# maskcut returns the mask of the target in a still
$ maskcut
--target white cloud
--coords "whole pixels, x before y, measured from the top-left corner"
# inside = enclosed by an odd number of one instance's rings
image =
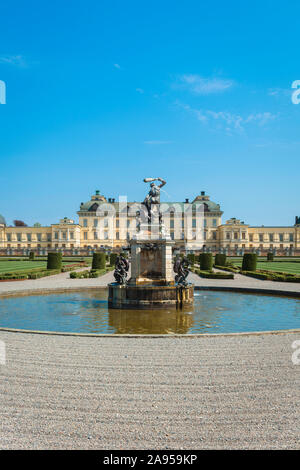
[[[193,108],[189,105],[181,103],[177,101],[175,104],[195,116],[198,120],[204,124],[209,124],[220,130],[223,130],[227,133],[238,132],[243,133],[247,125],[256,124],[260,126],[263,126],[279,117],[279,113],[273,114],[269,112],[253,113],[245,116],[227,111],[200,110]]]
[[[262,113],[250,114],[245,121],[245,123],[247,123],[253,121],[257,121],[259,125],[263,126],[264,125],[270,121],[271,121],[275,119],[279,116],[279,113],[275,114],[273,114],[269,112],[264,112]]]
[[[7,64],[16,66],[23,67],[27,65],[24,57],[20,55],[7,55],[5,56],[0,56],[0,64]]]
[[[121,66],[117,63],[115,63],[114,66],[115,68],[120,69],[121,69]]]
[[[136,91],[141,94],[145,93],[144,92],[144,90],[140,88],[136,88]]]
[[[191,92],[197,94],[205,95],[215,93],[219,93],[229,89],[235,84],[232,80],[217,78],[204,78],[198,75],[194,74],[185,74],[179,77],[179,83],[175,84],[175,88],[182,88],[186,89]]]

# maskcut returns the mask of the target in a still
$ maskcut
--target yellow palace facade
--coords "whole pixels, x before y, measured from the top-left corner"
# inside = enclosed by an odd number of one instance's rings
[[[138,229],[139,204],[132,202],[127,202],[126,198],[121,198],[117,201],[112,198],[106,198],[97,191],[89,201],[81,203],[78,213],[78,223],[66,217],[49,226],[7,226],[4,217],[0,215],[0,254],[21,254],[32,250],[42,253],[52,250],[62,250],[73,254],[82,253],[104,248],[121,250],[135,234]],[[269,251],[284,255],[292,255],[300,253],[300,219],[296,217],[295,224],[290,226],[251,226],[233,217],[222,224],[222,212],[219,204],[212,202],[203,190],[194,200],[190,201],[161,203],[164,224],[176,247],[184,250],[238,253],[245,251],[256,251],[262,254]]]

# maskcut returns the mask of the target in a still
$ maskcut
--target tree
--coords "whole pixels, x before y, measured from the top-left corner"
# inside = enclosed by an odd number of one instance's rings
[[[41,227],[41,224],[39,222],[36,222],[36,224],[35,222],[33,226],[35,227],[39,227],[37,228]]]
[[[27,224],[24,224],[26,223],[20,220],[14,220],[13,222],[15,227],[27,227]]]

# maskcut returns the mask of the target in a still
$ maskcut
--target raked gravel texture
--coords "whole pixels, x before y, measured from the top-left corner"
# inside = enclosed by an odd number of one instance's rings
[[[65,336],[6,332],[0,331],[0,339],[6,343],[7,363],[1,366],[0,449],[300,449],[300,409],[299,405],[300,365],[292,365],[292,341],[300,338],[299,334],[274,334],[225,336],[138,338]]]
[[[247,449],[300,449],[300,366],[292,363],[292,342],[300,339],[300,333],[201,336],[195,337],[97,337],[37,334],[0,331],[0,340],[6,343],[6,365],[0,365],[0,423],[0,449]],[[14,293],[35,290],[61,289],[105,286],[114,279],[111,272],[98,279],[69,279],[68,273],[37,280],[0,283],[0,293]],[[256,280],[236,274],[234,281],[201,279],[191,273],[190,280],[199,286],[225,286],[300,291],[300,285]]]

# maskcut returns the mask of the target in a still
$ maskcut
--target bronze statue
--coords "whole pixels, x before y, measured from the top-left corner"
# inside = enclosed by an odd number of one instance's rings
[[[187,257],[185,255],[182,259],[178,257],[175,260],[174,266],[173,269],[176,274],[175,278],[175,282],[179,285],[183,286],[187,286],[188,283],[187,283],[186,279],[190,271],[189,272],[189,267],[190,263]]]
[[[158,177],[159,178],[146,178],[142,181],[147,182],[151,182],[150,187],[148,194],[144,200],[143,203],[146,207],[148,214],[148,222],[150,222],[152,213],[151,206],[152,204],[156,204],[159,205],[160,203],[160,189],[167,183],[163,179]],[[162,183],[158,185],[153,182],[155,181],[159,181]],[[161,215],[159,212],[159,219],[161,223]]]
[[[122,254],[118,256],[116,260],[115,265],[114,277],[117,283],[123,285],[121,284],[126,284],[127,280],[127,275],[129,268],[129,262]]]

